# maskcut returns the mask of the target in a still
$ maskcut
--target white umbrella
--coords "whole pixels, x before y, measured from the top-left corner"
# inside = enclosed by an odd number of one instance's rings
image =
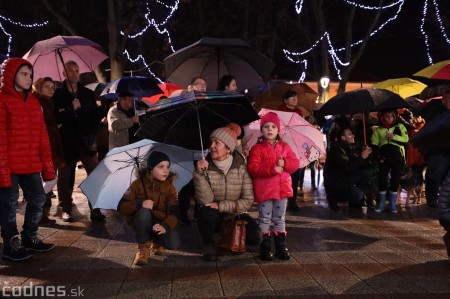
[[[94,208],[112,209],[116,209],[119,202],[125,192],[137,177],[141,168],[145,167],[149,151],[157,150],[163,152],[169,156],[171,163],[170,170],[178,175],[175,181],[175,186],[178,191],[192,179],[192,174],[194,170],[193,157],[193,152],[189,150],[175,146],[159,143],[146,139],[134,143],[126,146],[113,148],[98,165],[95,169],[79,186]]]

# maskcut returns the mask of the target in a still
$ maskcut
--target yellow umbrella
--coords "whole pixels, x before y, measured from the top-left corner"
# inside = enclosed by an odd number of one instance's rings
[[[407,98],[419,94],[428,86],[423,83],[409,78],[397,78],[395,79],[389,79],[378,83],[371,86],[374,88],[380,88],[388,90],[398,94],[403,98]]]

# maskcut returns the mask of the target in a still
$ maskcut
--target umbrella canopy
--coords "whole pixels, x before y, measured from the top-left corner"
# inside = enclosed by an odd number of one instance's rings
[[[149,97],[163,92],[155,81],[147,77],[141,76],[130,76],[128,77],[124,77],[111,82],[102,90],[101,96],[104,96],[108,98],[117,98],[119,93],[124,92],[131,92],[135,96],[139,98],[145,97]]]
[[[445,60],[438,63],[429,66],[419,71],[412,76],[433,79],[450,80],[450,60]]]
[[[282,97],[286,92],[291,90],[296,92],[298,96],[298,104],[302,110],[303,107],[305,117],[306,115],[312,114],[313,108],[314,110],[314,105],[318,97],[318,93],[316,92],[305,83],[301,83],[289,84],[285,83],[283,84],[275,85],[268,90],[261,94],[254,97],[254,107],[257,111],[261,108],[273,109],[277,109],[283,105]]]
[[[23,57],[29,61],[33,66],[34,70],[34,81],[39,78],[48,76],[57,81],[64,81],[63,73],[64,69],[63,63],[72,60],[78,64],[80,73],[91,72],[103,61],[108,58],[100,45],[86,38],[78,36],[56,36],[49,39],[36,42],[33,46]]]
[[[95,82],[93,83],[92,83],[85,85],[85,87],[93,91],[96,96],[96,97],[100,97],[101,94],[104,89],[107,85],[109,83],[99,82]]]
[[[189,92],[178,97],[160,100],[156,106],[149,109],[146,116],[146,121],[139,129],[136,134],[138,137],[151,139],[156,141],[175,145],[194,150],[203,150],[205,146],[209,146],[209,136],[216,128],[226,126],[228,123],[233,122],[243,126],[259,118],[258,114],[254,110],[246,97],[240,94],[223,93],[219,92],[211,93],[200,93]]]
[[[405,99],[412,96],[418,95],[428,86],[423,83],[409,78],[398,78],[394,79],[389,79],[378,83],[373,85],[373,88],[380,88],[384,89],[389,90],[400,95],[401,97]]]
[[[415,135],[411,137],[410,141],[414,147],[431,148],[450,148],[450,111],[446,111],[437,115],[425,124]]]
[[[191,79],[196,76],[202,76],[206,81],[209,86],[215,89],[221,77],[228,74],[232,75],[236,78],[239,88],[242,90],[261,84],[268,80],[275,65],[272,61],[253,48],[243,40],[234,38],[227,39],[206,37],[201,39],[193,44],[179,50],[164,59],[167,80],[185,86],[189,85]]]
[[[137,179],[141,169],[146,167],[146,162],[149,152],[155,150],[163,152],[169,156],[171,163],[170,170],[176,173],[175,186],[178,191],[192,178],[192,172],[194,171],[193,156],[193,152],[182,148],[159,143],[149,140],[141,140],[141,141],[125,146],[112,149],[98,165],[94,170],[79,186],[94,208],[112,209],[116,209],[120,200],[133,181]]]
[[[300,160],[300,168],[304,168],[307,164],[316,160],[321,156],[325,154],[324,134],[310,124],[296,113],[272,110],[263,108],[258,115],[262,118],[267,112],[274,112],[280,117],[280,123],[279,134],[282,139],[289,144],[296,155]],[[244,126],[245,136],[242,144],[244,149],[250,150],[253,145],[256,144],[258,139],[262,134],[260,130],[260,120],[256,120],[248,125]]]
[[[333,97],[324,104],[318,111],[320,115],[356,114],[357,113],[377,111],[388,109],[409,108],[413,107],[405,101],[402,97],[395,93],[385,89],[371,88],[363,88],[342,93]]]
[[[163,92],[164,93],[157,94],[150,97],[143,97],[142,100],[143,101],[147,102],[153,105],[155,103],[162,97],[170,97],[172,93],[179,90],[183,90],[183,87],[179,85],[169,82],[165,83],[161,83],[157,85]]]

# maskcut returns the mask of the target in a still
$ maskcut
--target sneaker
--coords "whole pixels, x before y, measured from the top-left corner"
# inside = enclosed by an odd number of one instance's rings
[[[70,213],[64,212],[62,212],[62,216],[61,217],[64,222],[72,222],[73,220],[73,218]]]
[[[27,251],[44,252],[50,251],[50,250],[54,248],[54,244],[46,243],[45,243],[41,240],[35,235],[23,235],[22,238],[22,245]]]
[[[95,208],[97,209],[92,209],[90,213],[90,220],[93,221],[104,221],[106,217],[106,216],[102,214],[99,208]]]
[[[5,242],[4,245],[2,258],[7,260],[14,261],[14,262],[27,260],[31,258],[33,256],[29,253],[28,253],[22,245],[18,235],[11,238],[10,242]]]

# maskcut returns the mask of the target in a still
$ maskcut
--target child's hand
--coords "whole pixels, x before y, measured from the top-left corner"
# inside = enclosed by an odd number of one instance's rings
[[[284,170],[284,168],[280,166],[276,166],[275,169],[277,173],[282,173]]]
[[[278,159],[278,164],[277,165],[282,168],[286,167],[285,166],[285,162],[283,158],[282,157]]]
[[[154,202],[152,200],[148,199],[146,200],[144,200],[142,204],[142,207],[144,208],[151,209],[149,210],[153,209],[153,206]]]
[[[158,235],[165,234],[166,232],[165,228],[161,225],[159,224],[155,224],[152,229],[153,231],[154,232],[158,234]]]

